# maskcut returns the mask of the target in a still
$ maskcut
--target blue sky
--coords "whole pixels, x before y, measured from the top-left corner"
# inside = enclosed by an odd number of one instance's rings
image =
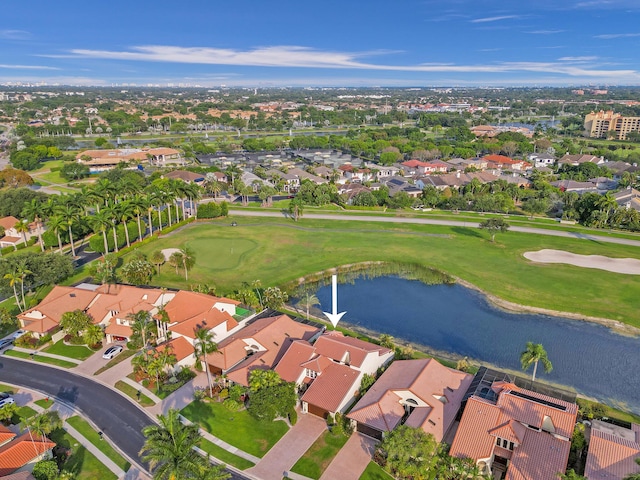
[[[2,0],[0,15],[0,82],[23,81],[94,85],[118,83],[156,84],[185,83],[207,86],[333,86],[602,85],[640,85],[640,0],[363,0],[359,1],[249,0],[218,1],[214,0],[148,1]]]

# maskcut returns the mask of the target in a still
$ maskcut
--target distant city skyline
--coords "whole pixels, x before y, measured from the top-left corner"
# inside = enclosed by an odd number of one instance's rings
[[[502,0],[411,0],[354,2],[330,0],[319,2],[239,0],[225,3],[189,0],[171,4],[114,0],[104,3],[39,0],[23,2],[4,0],[0,16],[0,83],[17,82],[81,85],[135,84],[221,86],[517,86],[640,85],[640,3],[636,0],[537,0],[525,3]]]

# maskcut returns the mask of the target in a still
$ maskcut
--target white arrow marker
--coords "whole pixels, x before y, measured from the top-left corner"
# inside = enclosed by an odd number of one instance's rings
[[[337,275],[333,274],[332,277],[332,313],[323,312],[327,317],[335,328],[342,317],[346,312],[337,313]]]

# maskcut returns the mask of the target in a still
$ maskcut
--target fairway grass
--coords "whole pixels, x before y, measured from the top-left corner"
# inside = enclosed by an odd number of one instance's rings
[[[200,283],[218,286],[217,293],[224,295],[242,287],[242,283],[259,279],[264,286],[283,285],[307,275],[343,265],[369,261],[381,261],[416,264],[436,268],[465,281],[496,297],[515,304],[620,321],[640,328],[640,319],[637,315],[637,297],[640,290],[640,276],[624,275],[565,265],[534,264],[523,257],[524,252],[548,248],[586,255],[602,255],[620,258],[640,258],[640,248],[596,241],[511,232],[496,235],[496,243],[491,243],[486,233],[474,228],[427,225],[318,220],[301,218],[298,222],[275,218],[241,217],[237,227],[230,227],[229,218],[194,224],[136,249],[147,255],[164,248],[193,248],[196,262],[186,282],[182,270],[178,274],[168,265],[163,266],[160,276],[153,277],[153,284],[188,289],[190,285]]]

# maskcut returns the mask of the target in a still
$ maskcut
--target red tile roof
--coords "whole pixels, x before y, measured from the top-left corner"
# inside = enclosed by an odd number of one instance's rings
[[[529,429],[526,429],[525,438],[522,444],[514,449],[506,475],[505,480],[557,480],[559,473],[565,473],[571,444],[565,440],[559,439],[550,434]]]
[[[181,322],[174,325],[170,325],[168,330],[175,332],[186,337],[194,339],[196,330],[203,328],[210,330],[226,322],[226,332],[230,331],[238,325],[238,323],[229,313],[220,311],[214,308],[210,309],[212,310],[205,311]]]
[[[632,473],[640,473],[640,467],[634,460],[640,456],[640,429],[639,425],[633,425],[632,430],[624,429],[597,421],[593,421],[591,430],[589,447],[585,470],[585,476],[590,479],[621,479]]]
[[[354,397],[359,387],[358,381],[361,373],[344,365],[332,363],[313,381],[301,399],[303,401],[331,412],[337,412],[344,399]]]
[[[187,340],[183,337],[178,337],[157,347],[156,350],[162,352],[165,348],[170,347],[172,352],[175,355],[177,363],[189,357],[193,357],[195,351],[193,345]]]
[[[488,401],[475,397],[471,397],[467,402],[463,415],[450,450],[450,455],[457,457],[467,457],[475,460],[487,458],[491,457],[492,451],[495,444],[495,438],[487,434],[488,431],[496,426],[500,418],[500,409]]]
[[[32,435],[27,432],[8,443],[0,447],[0,476],[10,474],[46,452],[54,447],[56,444],[45,438],[44,441],[38,435]]]
[[[336,331],[332,331],[324,334],[318,338],[314,345],[316,354],[340,361],[344,361],[348,354],[350,365],[361,367],[364,360],[369,352],[377,352],[379,356],[385,355],[391,353],[390,349],[351,337],[346,337],[341,333]]]
[[[490,154],[483,157],[483,159],[497,164],[506,164],[511,165],[519,163],[523,163],[523,161],[514,160],[509,157],[501,155],[494,154]]]
[[[3,425],[0,424],[0,445],[2,445],[16,437],[16,434]]]
[[[290,346],[274,369],[280,376],[284,380],[288,382],[294,382],[299,379],[304,369],[303,364],[313,357],[314,353],[314,348],[309,342],[302,340],[295,340]],[[313,370],[317,372],[319,370]]]
[[[18,219],[12,216],[8,216],[6,217],[0,218],[0,226],[4,228],[5,230],[13,228],[19,221]]]

